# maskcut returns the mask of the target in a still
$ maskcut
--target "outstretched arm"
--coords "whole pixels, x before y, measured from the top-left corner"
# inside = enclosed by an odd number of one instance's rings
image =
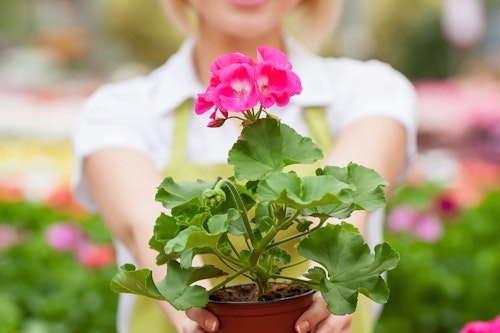
[[[149,248],[148,244],[151,237],[156,219],[164,209],[161,204],[155,201],[156,188],[162,182],[162,175],[155,167],[152,161],[139,151],[133,149],[116,147],[103,149],[94,153],[86,158],[84,162],[84,174],[92,197],[103,219],[114,236],[118,238],[130,251],[140,267],[152,269],[155,280],[164,277],[165,267],[156,266],[156,252]],[[186,312],[180,312],[171,307],[167,302],[157,302],[179,332],[193,333],[197,332],[214,331],[218,326],[217,318],[209,312],[203,309],[192,309]]]

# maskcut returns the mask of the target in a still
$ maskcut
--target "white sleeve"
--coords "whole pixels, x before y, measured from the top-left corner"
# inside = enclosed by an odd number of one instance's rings
[[[406,167],[400,179],[404,178],[411,162],[416,154],[416,141],[418,102],[417,94],[411,82],[400,73],[385,63],[373,60],[365,62],[351,59],[340,59],[340,64],[335,71],[340,78],[336,87],[338,94],[331,112],[327,112],[328,120],[335,133],[339,133],[342,129],[354,122],[367,116],[380,115],[391,117],[403,125],[406,130],[408,139],[407,146],[407,156]]]
[[[73,174],[72,185],[75,198],[82,206],[94,212],[95,207],[89,195],[82,173],[83,160],[90,154],[101,149],[109,147],[126,147],[136,149],[151,157],[158,166],[159,162],[159,146],[158,142],[167,139],[157,137],[163,135],[163,131],[157,129],[159,125],[158,118],[152,110],[151,104],[147,96],[147,90],[142,77],[118,84],[106,85],[97,90],[86,102],[77,118],[76,128],[73,137],[73,150],[75,161],[75,169]]]

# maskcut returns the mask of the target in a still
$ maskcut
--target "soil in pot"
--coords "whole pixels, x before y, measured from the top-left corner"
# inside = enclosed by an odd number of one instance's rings
[[[313,291],[302,285],[284,285],[280,284],[273,286],[269,292],[264,297],[265,301],[256,301],[257,290],[255,285],[251,284],[238,285],[222,288],[210,295],[210,302],[206,307],[220,319],[220,327],[218,332],[225,333],[291,333],[295,332],[294,326],[297,319],[309,306],[312,302]]]

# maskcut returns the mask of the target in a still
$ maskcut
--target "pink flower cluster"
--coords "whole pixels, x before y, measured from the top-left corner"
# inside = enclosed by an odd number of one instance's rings
[[[432,214],[423,214],[419,212],[411,206],[407,205],[401,205],[391,210],[387,219],[387,225],[389,230],[394,233],[409,232],[419,239],[428,242],[434,242],[440,239],[443,233],[443,228],[440,220]]]
[[[209,86],[204,93],[199,94],[195,104],[195,113],[202,114],[215,107],[215,111],[209,116],[212,120],[208,127],[220,126],[228,116],[229,111],[240,113],[251,110],[258,104],[263,108],[268,108],[275,104],[280,107],[288,104],[290,97],[300,93],[302,89],[300,79],[292,70],[292,65],[282,51],[265,46],[259,46],[257,50],[257,63],[251,57],[238,53],[232,53],[220,56],[212,63],[210,68],[212,73]],[[224,118],[217,120],[217,111],[220,111]]]
[[[13,246],[19,242],[21,236],[20,233],[17,228],[11,226],[6,224],[0,224],[0,250],[3,249],[7,249]]]
[[[70,222],[62,222],[60,223],[52,224],[45,230],[45,238],[49,246],[59,251],[74,253],[79,262],[84,266],[92,269],[109,266],[115,262],[115,253],[113,247],[108,244],[94,244],[79,226]]]
[[[477,321],[468,323],[460,332],[461,333],[499,333],[500,331],[500,316],[499,316],[494,319],[490,321],[484,322],[486,321]]]

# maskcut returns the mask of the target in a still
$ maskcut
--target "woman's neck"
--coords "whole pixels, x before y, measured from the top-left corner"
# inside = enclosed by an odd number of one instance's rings
[[[200,29],[200,33],[196,38],[194,50],[193,59],[196,71],[201,83],[205,86],[209,84],[210,74],[210,65],[219,55],[235,52],[239,52],[255,58],[256,56],[256,47],[264,45],[284,50],[284,45],[283,36],[281,30],[277,29],[274,33],[266,34],[266,36],[243,39],[229,36],[225,36]]]

